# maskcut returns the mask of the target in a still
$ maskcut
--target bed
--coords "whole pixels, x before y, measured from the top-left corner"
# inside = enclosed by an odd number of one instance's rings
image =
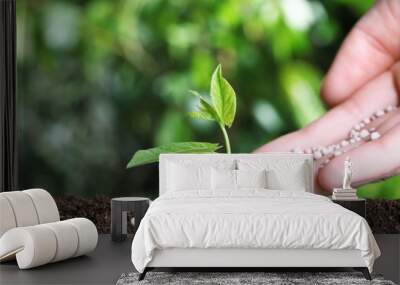
[[[132,243],[132,261],[136,269],[141,273],[138,279],[143,279],[147,271],[156,268],[210,267],[237,268],[241,271],[245,268],[296,267],[351,267],[362,271],[365,277],[369,280],[374,261],[381,254],[368,224],[364,218],[334,203],[327,197],[313,193],[313,158],[308,154],[270,153],[266,154],[161,154],[159,166],[159,189],[160,195],[151,205],[140,225]]]

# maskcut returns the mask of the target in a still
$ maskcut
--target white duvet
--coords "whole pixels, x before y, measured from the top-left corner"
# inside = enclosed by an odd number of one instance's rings
[[[132,246],[132,261],[136,269],[141,273],[151,260],[155,249],[176,248],[260,248],[343,249],[359,249],[367,266],[371,272],[374,261],[381,254],[367,222],[362,217],[332,202],[326,197],[305,192],[249,189],[240,191],[211,193],[195,191],[183,191],[164,194],[154,201],[142,221],[134,238]]]

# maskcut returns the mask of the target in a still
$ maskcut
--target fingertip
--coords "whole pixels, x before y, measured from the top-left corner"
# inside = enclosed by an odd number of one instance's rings
[[[349,74],[348,67],[345,65],[348,63],[343,63],[342,56],[340,53],[336,58],[322,82],[320,90],[320,96],[327,106],[331,108],[336,106],[340,104],[346,100],[354,91],[354,87],[350,84],[346,83],[347,81],[343,74]]]
[[[335,188],[339,188],[342,182],[343,170],[344,157],[341,156],[334,159],[324,167],[319,170],[318,177],[317,177],[319,185],[326,191],[328,191],[332,192],[334,187]]]
[[[331,108],[339,104],[338,99],[335,95],[336,92],[332,91],[335,89],[334,84],[331,83],[332,80],[330,78],[329,73],[323,80],[321,86],[320,93],[320,97],[325,104],[329,107]]]
[[[355,92],[370,81],[389,69],[400,56],[400,51],[398,47],[400,43],[400,32],[398,21],[400,14],[400,2],[397,0],[390,1],[378,1],[374,7],[358,22],[343,42],[321,86],[320,96],[329,107],[336,106],[351,96]]]

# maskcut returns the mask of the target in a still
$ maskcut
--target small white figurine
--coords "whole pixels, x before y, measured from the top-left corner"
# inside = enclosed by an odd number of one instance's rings
[[[351,187],[352,177],[352,163],[350,157],[346,157],[346,159],[344,163],[344,175],[342,189],[354,189]]]

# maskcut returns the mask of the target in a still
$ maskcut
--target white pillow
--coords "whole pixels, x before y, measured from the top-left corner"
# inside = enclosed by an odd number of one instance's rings
[[[238,169],[241,170],[255,171],[259,170],[266,169],[267,173],[267,188],[277,190],[303,191],[307,190],[310,184],[309,180],[310,170],[307,164],[304,160],[286,160],[277,158],[276,159],[264,160],[260,159],[244,160],[238,160]]]
[[[267,172],[264,168],[264,170],[236,170],[236,177],[237,187],[238,189],[243,188],[267,188]]]
[[[190,190],[211,189],[211,176],[210,172],[212,167],[206,167],[190,165],[185,165],[170,163],[169,162],[167,172],[168,175],[167,180],[167,187],[168,191],[181,191]]]
[[[235,190],[236,188],[236,170],[224,169],[218,169],[212,168],[211,174],[212,188],[214,190]]]
[[[267,172],[267,176],[268,186],[269,189],[279,190],[298,191],[306,191],[307,183],[305,171],[302,167],[298,167],[300,168],[291,169],[290,173],[286,174],[284,172],[277,170],[271,170]]]
[[[213,168],[211,172],[212,190],[237,190],[243,188],[267,188],[267,181],[266,170],[260,170],[262,171],[254,170],[249,171],[243,170],[239,170],[217,169]]]

